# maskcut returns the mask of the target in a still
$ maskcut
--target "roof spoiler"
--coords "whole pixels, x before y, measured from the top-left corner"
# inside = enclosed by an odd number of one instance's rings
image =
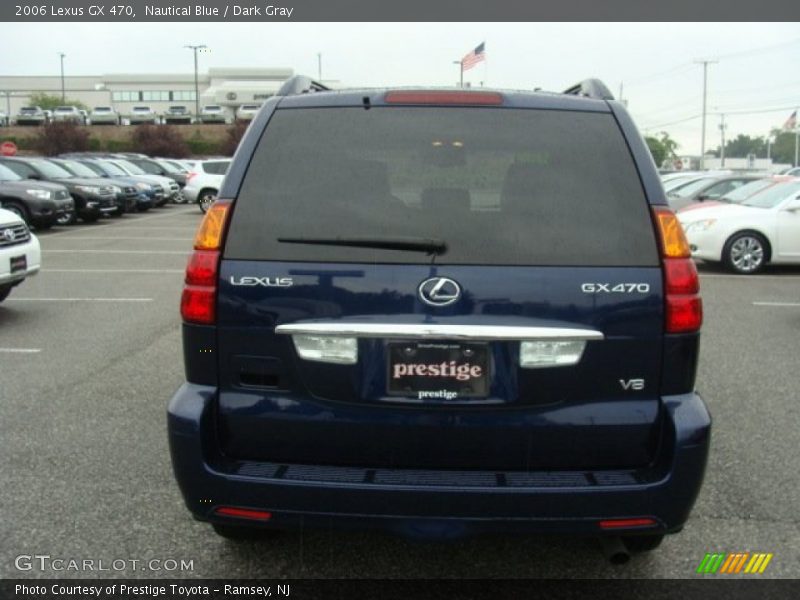
[[[309,77],[301,75],[295,75],[284,82],[275,95],[282,96],[286,96],[317,92],[330,90],[331,89],[319,82],[313,80]]]
[[[607,87],[601,80],[594,78],[590,78],[582,81],[565,90],[562,94],[574,95],[605,100],[614,100],[614,96]]]

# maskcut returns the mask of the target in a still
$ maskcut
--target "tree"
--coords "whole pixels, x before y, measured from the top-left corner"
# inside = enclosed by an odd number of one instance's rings
[[[47,123],[39,129],[33,143],[34,149],[48,157],[70,152],[84,152],[90,149],[89,133],[86,129],[78,126],[74,122],[64,121]]]
[[[766,142],[765,138],[760,136],[755,138],[742,134],[738,134],[736,138],[728,140],[725,145],[725,156],[729,158],[745,158],[751,154],[758,156],[766,156]],[[719,145],[715,154],[719,156]]]
[[[776,129],[772,131],[774,140],[771,149],[771,155],[773,162],[782,163],[794,164],[795,150],[795,133],[791,131]]]
[[[179,131],[173,125],[162,125],[143,124],[135,126],[131,139],[134,147],[134,151],[146,154],[150,156],[160,156],[170,158],[182,158],[190,155],[190,148]]]
[[[63,102],[61,96],[57,95],[52,95],[44,93],[35,93],[30,96],[30,106],[38,106],[45,110],[53,110],[57,107],[62,106],[74,106],[79,109],[88,110],[88,107],[83,103],[79,101],[65,98]]]
[[[666,162],[676,158],[676,151],[679,145],[675,140],[671,139],[667,132],[660,132],[659,137],[649,136],[645,136],[645,141],[650,151],[654,161],[657,167],[662,167]]]

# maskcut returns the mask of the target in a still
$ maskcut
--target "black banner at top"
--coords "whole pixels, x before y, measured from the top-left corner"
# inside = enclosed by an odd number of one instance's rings
[[[17,22],[190,22],[194,21],[223,22],[391,22],[401,21],[430,22],[578,21],[779,21],[783,22],[800,20],[800,4],[794,0],[727,0],[724,4],[694,0],[672,0],[657,2],[633,0],[403,0],[397,3],[377,0],[94,0],[4,0],[0,5],[0,21]]]

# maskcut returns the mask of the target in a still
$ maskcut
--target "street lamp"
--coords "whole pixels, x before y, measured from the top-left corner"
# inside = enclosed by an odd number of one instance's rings
[[[63,53],[59,53],[60,61],[61,92],[61,96],[62,104],[66,103],[65,102],[65,90],[64,67],[64,59],[66,55]]]
[[[460,68],[460,74],[459,85],[462,89],[463,87],[463,61],[459,60],[460,61],[453,61],[453,64],[458,64]]]
[[[318,78],[319,82],[322,82],[322,55],[321,53],[317,53],[318,63]]]
[[[191,49],[193,50],[194,58],[194,76],[195,98],[195,120],[199,119],[199,96],[198,73],[198,61],[197,54],[198,50],[205,49],[208,47],[205,45],[185,45],[184,48]]]

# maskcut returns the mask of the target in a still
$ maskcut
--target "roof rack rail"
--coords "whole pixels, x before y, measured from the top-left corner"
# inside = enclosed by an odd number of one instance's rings
[[[614,96],[607,87],[601,80],[594,78],[584,80],[565,90],[564,94],[574,95],[606,100],[613,100]]]
[[[330,90],[331,89],[319,82],[313,80],[309,77],[301,75],[295,75],[284,82],[275,95],[282,96],[286,96],[317,92]]]

